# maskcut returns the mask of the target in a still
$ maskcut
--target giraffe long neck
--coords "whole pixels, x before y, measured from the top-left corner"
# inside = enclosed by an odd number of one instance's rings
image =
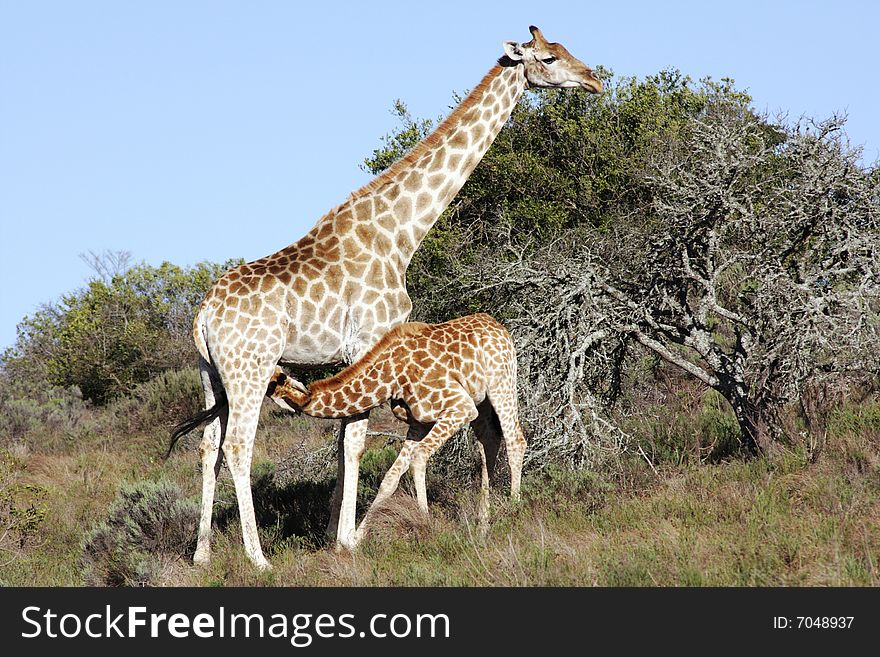
[[[312,383],[309,387],[310,399],[302,408],[303,412],[314,417],[337,419],[344,418],[370,410],[388,401],[393,396],[391,369],[390,363],[385,359],[379,359],[371,362],[368,358],[361,362],[347,368],[335,376]]]
[[[461,188],[489,148],[511,114],[526,85],[526,80],[522,65],[497,65],[491,69],[477,86],[432,133],[413,148],[408,154],[350,197],[355,225],[361,223],[366,230],[379,232],[378,242],[388,244],[388,254],[396,259],[401,270],[405,271],[413,255],[430,229]]]
[[[404,269],[430,229],[460,190],[485,154],[510,116],[526,85],[526,80],[522,66],[507,66],[495,65],[479,84],[425,142],[428,147],[423,154],[417,151],[411,169],[399,182],[405,195],[398,199],[395,214],[401,218],[395,234],[399,258]],[[405,216],[411,216],[411,221],[405,221]]]

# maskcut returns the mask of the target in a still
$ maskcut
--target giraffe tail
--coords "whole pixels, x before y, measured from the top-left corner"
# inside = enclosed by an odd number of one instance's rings
[[[184,435],[190,432],[205,423],[210,422],[217,418],[228,405],[228,400],[224,392],[222,392],[212,407],[201,412],[177,425],[171,434],[168,449],[163,459],[168,459],[178,440]]]

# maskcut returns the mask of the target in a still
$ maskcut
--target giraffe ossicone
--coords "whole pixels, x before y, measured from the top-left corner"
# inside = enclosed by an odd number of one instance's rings
[[[195,562],[204,563],[210,559],[211,522],[216,480],[224,455],[234,482],[246,554],[258,567],[268,567],[257,533],[250,482],[250,469],[260,407],[269,381],[279,362],[293,369],[353,363],[393,327],[406,321],[412,308],[405,281],[407,266],[423,238],[468,178],[509,117],[526,86],[576,87],[598,94],[603,85],[593,72],[560,44],[547,42],[538,28],[530,27],[533,38],[527,43],[505,42],[503,57],[438,127],[400,160],[322,217],[303,238],[271,255],[227,271],[207,293],[197,312],[193,330],[207,410],[178,426],[171,441],[204,421],[208,421],[200,447],[202,467],[202,501]],[[342,547],[355,544],[355,507],[359,463],[364,451],[368,417],[365,413],[342,421],[337,481],[331,505],[330,531]]]
[[[477,439],[482,463],[480,522],[487,522],[489,481],[495,465],[502,436],[505,442],[511,476],[511,497],[518,498],[526,443],[518,420],[516,351],[511,337],[502,325],[487,314],[476,314],[439,324],[405,323],[393,328],[358,361],[334,376],[314,382],[308,388],[290,379],[279,368],[269,385],[271,397],[294,409],[320,418],[342,418],[363,413],[390,401],[405,410],[410,429],[398,456],[383,479],[375,499],[356,532],[354,548],[362,538],[374,510],[396,490],[401,476],[412,467],[418,502],[423,512],[428,513],[425,476],[427,462],[431,455],[462,427],[471,422]]]

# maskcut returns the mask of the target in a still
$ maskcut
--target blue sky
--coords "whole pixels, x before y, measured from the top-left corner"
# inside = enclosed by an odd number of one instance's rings
[[[645,2],[523,2],[519,1],[367,2],[129,2],[0,0],[0,350],[14,341],[16,323],[43,303],[84,285],[91,272],[78,255],[88,251],[128,249],[136,260],[156,265],[166,260],[182,265],[240,257],[252,261],[300,238],[324,212],[369,178],[358,166],[396,124],[389,111],[395,97],[405,101],[415,116],[434,117],[447,112],[454,92],[470,89],[501,54],[502,40],[528,40],[531,23],[590,65],[603,65],[619,75],[647,75],[672,66],[692,76],[731,77],[753,96],[758,110],[819,117],[846,110],[851,142],[864,145],[866,164],[880,159],[876,65],[880,58],[876,32],[880,11],[874,2]]]

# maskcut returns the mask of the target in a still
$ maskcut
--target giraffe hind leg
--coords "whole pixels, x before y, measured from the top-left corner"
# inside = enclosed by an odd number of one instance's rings
[[[481,484],[478,510],[481,527],[484,531],[488,528],[489,506],[489,487],[497,461],[497,457],[501,442],[501,429],[497,415],[488,399],[478,406],[479,415],[471,424],[474,431],[478,449],[481,459]]]
[[[236,493],[245,551],[250,559],[258,568],[265,569],[271,567],[264,556],[261,547],[256,524],[251,485],[251,466],[254,442],[262,400],[265,390],[260,384],[247,387],[240,384],[237,388],[238,395],[230,399],[229,414],[226,437],[223,443],[223,450],[233,481]]]
[[[506,447],[511,479],[511,499],[516,500],[520,499],[521,476],[524,456],[527,444],[519,421],[515,382],[511,385],[505,385],[495,391],[490,391],[489,397],[498,419]]]
[[[202,495],[197,545],[194,560],[194,564],[206,564],[210,559],[210,545],[211,541],[213,504],[217,477],[223,461],[221,447],[226,432],[228,417],[228,409],[224,408],[218,417],[209,423],[204,429],[200,449],[202,473]],[[223,392],[222,384],[212,366],[200,357],[199,367],[205,398],[206,409],[212,407],[217,399]]]

